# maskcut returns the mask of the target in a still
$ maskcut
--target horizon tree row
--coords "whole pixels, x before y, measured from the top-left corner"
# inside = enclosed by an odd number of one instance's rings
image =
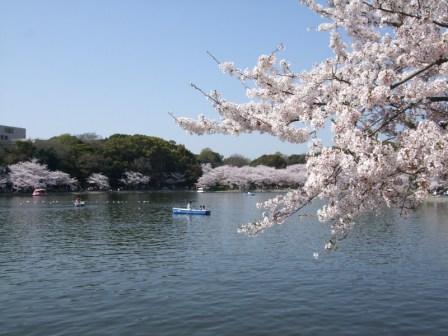
[[[202,173],[200,164],[210,163],[214,168],[224,164],[239,167],[249,165],[263,165],[278,168],[283,168],[290,164],[306,162],[304,154],[286,156],[280,153],[263,155],[253,160],[238,154],[233,154],[226,158],[222,155],[208,148],[204,148],[198,155],[193,154],[182,145],[155,137],[140,135],[130,135],[116,134],[103,140],[94,133],[87,133],[76,136],[65,134],[53,137],[47,140],[19,141],[8,144],[0,144],[0,181],[3,186],[7,185],[5,177],[8,166],[33,160],[46,166],[49,171],[58,171],[66,173],[72,178],[76,179],[76,185],[78,189],[104,190],[120,188],[147,189],[176,188],[192,188]]]
[[[272,154],[264,154],[252,160],[240,154],[233,154],[225,158],[220,154],[207,147],[202,150],[197,156],[199,163],[204,164],[209,164],[214,168],[225,165],[240,167],[245,166],[253,166],[253,167],[261,165],[277,168],[284,168],[291,165],[298,164],[305,164],[307,160],[306,154],[298,154],[286,155],[279,152]]]
[[[206,189],[220,189],[218,188],[246,190],[262,189],[295,188],[303,185],[306,180],[306,168],[304,164],[300,164],[292,165],[282,169],[278,169],[261,165],[255,167],[249,166],[238,167],[226,165],[212,168],[210,164],[203,165],[204,174],[200,177],[196,185]]]
[[[105,185],[101,183],[97,184],[99,180],[92,178],[93,174],[100,174],[107,177],[108,188],[117,188],[125,186],[129,188],[183,188],[193,186],[201,174],[201,169],[195,155],[189,151],[182,145],[155,137],[140,135],[130,135],[116,134],[104,140],[92,135],[88,137],[64,134],[46,140],[22,141],[0,146],[0,171],[1,181],[5,182],[5,176],[10,166],[22,162],[32,161],[46,166],[49,171],[58,171],[66,173],[72,178],[76,179],[78,186],[83,189],[94,188],[104,189]]]
[[[36,159],[31,159],[33,160],[20,162],[7,167],[7,172],[3,172],[0,178],[0,191],[29,192],[37,188],[43,188],[54,191],[73,191],[81,189],[81,185],[77,179],[62,171],[53,171],[49,170],[47,165],[39,163]],[[120,187],[124,189],[139,189],[144,188],[148,185],[150,178],[140,173],[131,171],[126,171],[120,181]],[[108,177],[100,173],[92,173],[86,180],[87,190],[96,190],[107,191],[111,189]]]

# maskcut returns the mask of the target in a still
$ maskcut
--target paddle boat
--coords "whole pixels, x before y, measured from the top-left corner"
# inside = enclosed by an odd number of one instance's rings
[[[33,190],[32,196],[46,196],[47,194],[47,193],[46,189],[41,188],[37,188]]]
[[[207,209],[203,208],[205,209],[186,208],[172,208],[172,210],[173,214],[177,214],[196,215],[210,215],[211,213],[211,211]]]
[[[203,193],[204,191],[205,190],[201,187],[198,187],[197,190],[198,193]]]
[[[73,203],[74,207],[81,207],[85,206],[86,202],[85,204],[85,201],[81,201],[81,200],[78,196],[74,201]]]
[[[85,201],[76,201],[73,203],[74,207],[81,207],[85,206],[86,202],[85,204]]]
[[[250,196],[255,196],[255,193],[251,192],[247,192],[247,195]]]

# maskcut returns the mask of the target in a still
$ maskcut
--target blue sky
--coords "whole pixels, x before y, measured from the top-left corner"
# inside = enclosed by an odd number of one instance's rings
[[[221,74],[205,51],[210,50],[219,60],[230,60],[242,67],[252,67],[260,54],[271,52],[280,41],[287,49],[279,56],[290,60],[295,70],[304,70],[330,55],[327,35],[312,30],[321,22],[320,18],[295,0],[229,0],[223,1],[201,0],[99,0],[21,1],[0,0],[0,124],[25,127],[29,138],[46,138],[63,133],[76,134],[94,132],[104,137],[117,133],[153,135],[185,144],[193,153],[209,147],[225,155],[239,153],[254,158],[264,153],[282,152],[286,154],[300,153],[306,150],[306,146],[286,144],[268,135],[245,135],[237,137],[218,135],[198,136],[190,135],[175,125],[168,112],[181,116],[195,117],[199,112],[211,117],[218,117],[207,101],[189,85],[191,81],[205,90],[219,89],[226,98],[244,102],[244,92],[238,82]]]

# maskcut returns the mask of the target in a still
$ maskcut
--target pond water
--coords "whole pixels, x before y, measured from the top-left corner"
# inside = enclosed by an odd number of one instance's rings
[[[294,217],[254,238],[237,233],[237,226],[259,217],[261,211],[255,208],[256,202],[270,198],[275,194],[261,193],[250,196],[238,193],[206,193],[178,192],[84,194],[86,207],[73,208],[73,195],[66,194],[35,198],[24,196],[0,196],[0,335],[332,335],[448,335],[448,201],[441,199],[428,202],[408,218],[402,218],[392,210],[378,216],[366,216],[359,220],[349,237],[341,243],[336,251],[329,253],[322,250],[328,235],[328,228],[311,216]],[[211,216],[171,215],[172,206],[184,206],[189,199],[194,205],[205,204],[212,210]],[[304,212],[311,214],[317,205],[313,205]],[[312,258],[315,252],[319,253],[319,259]]]

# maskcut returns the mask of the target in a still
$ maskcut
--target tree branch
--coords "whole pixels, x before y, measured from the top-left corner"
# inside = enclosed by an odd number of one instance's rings
[[[427,99],[431,102],[441,102],[448,101],[448,97],[438,96],[440,97],[428,97]]]
[[[190,83],[191,87],[192,87],[201,93],[206,97],[212,101],[217,105],[221,105],[221,102],[220,102],[209,94],[204,91],[193,83]]]
[[[397,10],[388,9],[384,8],[380,5],[379,7],[376,7],[369,3],[365,1],[363,1],[364,4],[373,9],[383,11],[392,14],[399,14],[404,16],[411,17],[417,19],[422,19],[422,17],[421,16],[412,14]],[[431,22],[441,27],[448,28],[448,23],[440,22],[435,20],[431,20]],[[393,24],[394,26],[397,24]]]
[[[432,67],[436,65],[440,65],[448,61],[448,58],[442,58],[429,64],[423,68],[413,73],[402,80],[396,83],[391,85],[390,88],[392,90],[408,81],[413,78],[426,71]]]
[[[206,52],[218,65],[222,63],[211,53],[212,52],[207,51]]]
[[[374,131],[370,134],[370,137],[374,136],[376,134],[391,122],[407,111],[408,109],[413,107],[417,105],[419,102],[415,103],[411,103],[409,104],[401,110],[400,110],[392,116],[386,120]]]
[[[216,106],[222,106],[222,102],[218,100],[203,90],[193,83],[190,83],[191,86],[202,94],[209,99],[214,102]],[[272,130],[272,128],[273,128],[271,124],[261,119],[254,116],[252,116],[260,125],[263,124]],[[239,116],[246,121],[248,123],[250,123],[249,119],[241,115]],[[170,112],[169,114],[174,118],[176,119]]]

